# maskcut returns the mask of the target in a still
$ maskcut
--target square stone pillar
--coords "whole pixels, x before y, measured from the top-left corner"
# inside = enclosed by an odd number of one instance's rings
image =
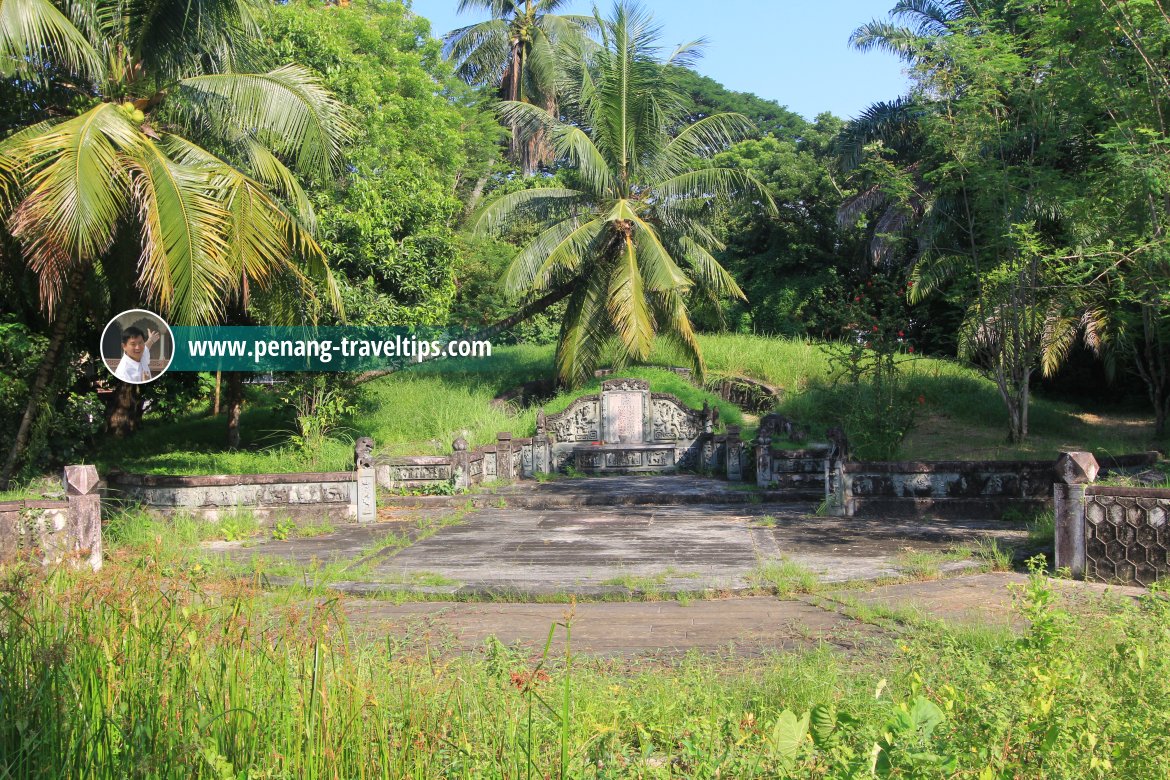
[[[755,445],[756,467],[756,482],[758,487],[765,488],[771,483],[772,476],[771,469],[771,457],[770,450],[771,444],[770,440],[757,439]]]
[[[468,489],[471,485],[470,464],[470,455],[467,441],[459,436],[453,443],[453,452],[451,456],[451,466],[455,489],[460,491]]]
[[[743,449],[740,437],[740,428],[736,426],[728,426],[726,438],[726,453],[725,457],[726,477],[729,481],[740,482],[743,478],[743,469],[742,465]]]
[[[512,437],[511,432],[497,432],[496,465],[497,479],[504,481],[511,481],[518,476],[514,472]]]
[[[1074,577],[1083,577],[1086,557],[1085,538],[1085,499],[1087,487],[1094,481],[1099,471],[1099,466],[1093,455],[1087,452],[1067,452],[1060,455],[1055,467],[1058,481],[1054,484],[1055,568],[1068,568]]]
[[[373,439],[368,437],[361,437],[355,443],[355,461],[356,481],[354,498],[356,519],[360,523],[374,522],[377,516],[376,503],[377,476],[372,451],[374,444]]]
[[[551,472],[551,461],[550,445],[548,437],[542,434],[537,434],[532,441],[532,467],[534,474],[547,473]]]
[[[57,561],[67,558],[75,566],[80,566],[83,561],[95,572],[102,568],[102,531],[100,513],[100,497],[97,491],[99,479],[95,466],[90,465],[65,466],[63,478],[69,510],[69,523],[62,548],[57,550]]]

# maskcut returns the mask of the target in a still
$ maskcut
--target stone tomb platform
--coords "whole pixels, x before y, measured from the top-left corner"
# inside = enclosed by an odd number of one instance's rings
[[[761,561],[788,560],[810,570],[826,583],[902,575],[898,560],[907,550],[943,552],[962,542],[991,537],[1006,543],[1021,542],[1027,534],[1018,526],[982,521],[865,520],[809,516],[804,504],[695,505],[588,507],[541,510],[490,508],[473,513],[463,522],[367,565],[362,578],[336,583],[335,587],[355,594],[402,589],[402,584],[435,579],[449,584],[425,588],[428,592],[516,594],[534,596],[571,593],[591,597],[627,587],[651,587],[664,593],[716,590],[734,593],[749,587],[751,574]],[[943,565],[961,568],[965,562]]]
[[[379,511],[379,523],[339,526],[337,533],[310,539],[207,545],[243,562],[255,556],[306,566],[332,562],[340,576],[330,586],[355,595],[410,591],[431,594],[471,595],[502,594],[523,597],[573,594],[584,597],[651,589],[663,594],[710,591],[733,593],[748,589],[761,562],[788,560],[812,572],[824,583],[905,575],[906,552],[946,552],[958,544],[991,537],[1009,546],[1026,540],[1023,526],[999,521],[820,517],[812,514],[809,502],[780,502],[778,493],[688,476],[592,478],[507,486],[470,496],[405,498],[418,506],[390,505]],[[425,539],[417,521],[465,512],[469,500],[477,509]],[[391,533],[413,540],[409,547],[378,545]],[[969,560],[941,563],[943,572],[970,566]]]

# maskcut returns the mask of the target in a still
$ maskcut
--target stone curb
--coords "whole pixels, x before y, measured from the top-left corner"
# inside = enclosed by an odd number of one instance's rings
[[[580,493],[540,496],[516,494],[478,494],[455,496],[386,496],[379,499],[379,507],[408,508],[464,508],[470,503],[474,509],[492,508],[543,509],[576,508],[594,506],[613,506],[656,505],[673,506],[698,504],[715,505],[759,505],[816,503],[823,499],[823,494],[803,494],[790,491],[767,491],[729,493],[689,494],[638,493],[625,494]],[[505,506],[498,507],[502,500]]]

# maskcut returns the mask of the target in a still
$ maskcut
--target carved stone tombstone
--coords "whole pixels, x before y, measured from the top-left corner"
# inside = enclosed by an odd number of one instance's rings
[[[649,383],[642,380],[625,379],[623,380],[608,380],[602,383],[602,423],[604,442],[608,444],[621,444],[641,443],[647,440],[646,430],[649,407]]]

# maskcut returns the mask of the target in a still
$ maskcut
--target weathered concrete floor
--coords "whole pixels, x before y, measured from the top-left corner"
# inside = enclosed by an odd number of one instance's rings
[[[945,552],[960,543],[991,537],[1009,545],[1026,539],[1022,527],[995,521],[862,519],[813,516],[807,502],[772,503],[749,487],[689,476],[593,478],[504,486],[489,496],[490,503],[426,539],[419,521],[466,510],[465,497],[448,497],[416,507],[382,507],[378,522],[365,526],[342,526],[336,533],[318,538],[210,545],[243,562],[257,556],[308,566],[331,562],[351,568],[333,588],[355,594],[408,590],[444,594],[506,593],[532,597],[562,593],[596,597],[632,589],[664,593],[718,591],[734,594],[752,585],[752,575],[762,562],[789,560],[826,582],[885,578],[905,574],[907,552]],[[378,546],[391,533],[416,541],[404,550],[400,542]],[[962,568],[966,562],[943,562],[943,570]]]
[[[474,513],[465,520],[374,564],[362,579],[368,583],[409,583],[427,575],[450,583],[448,592],[502,591],[533,594],[572,593],[597,596],[600,588],[653,579],[653,589],[665,592],[715,590],[734,592],[749,585],[749,574],[763,561],[786,559],[812,571],[825,582],[895,576],[901,573],[899,557],[910,550],[943,552],[962,542],[990,536],[1006,542],[1023,540],[1024,531],[998,522],[869,520],[809,516],[802,505],[695,505],[677,506],[593,507],[543,510],[487,509]],[[369,592],[372,587],[356,582],[339,584],[342,590]]]
[[[587,655],[669,655],[693,651],[750,654],[827,644],[846,650],[890,635],[890,629],[850,617],[852,603],[918,611],[921,615],[951,622],[1006,626],[1020,623],[1012,611],[1012,586],[1020,586],[1027,578],[1019,573],[967,575],[944,580],[877,586],[864,590],[834,591],[787,600],[765,597],[695,600],[686,605],[675,602],[580,603],[572,607],[572,648]],[[473,603],[461,602],[396,604],[366,599],[349,599],[344,604],[350,623],[359,636],[384,640],[389,636],[408,646],[458,652],[481,649],[489,635],[532,654],[541,652],[552,625],[566,620],[568,604]],[[1107,590],[1123,596],[1134,596],[1142,590],[1068,581],[1053,581],[1054,589],[1083,599]],[[564,629],[556,629],[552,652],[564,652]]]

